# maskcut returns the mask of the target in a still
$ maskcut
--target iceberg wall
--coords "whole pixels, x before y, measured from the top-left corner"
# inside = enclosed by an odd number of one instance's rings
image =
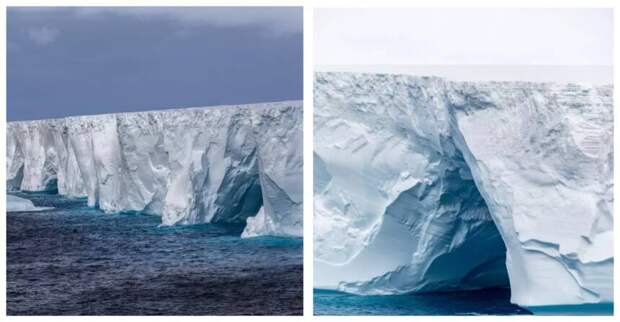
[[[106,212],[140,211],[161,216],[163,225],[227,222],[248,222],[244,237],[264,235],[302,236],[302,101],[291,101],[237,106],[225,106],[71,117],[57,119],[7,123],[7,186],[9,190],[38,191],[54,191],[72,197],[87,197],[89,206],[95,206]]]
[[[314,92],[315,112],[315,195],[314,200],[315,286],[338,289],[357,294],[398,294],[511,285],[511,302],[527,307],[613,302],[613,119],[612,86],[591,87],[568,84],[513,82],[453,82],[433,77],[339,73],[317,73]]]

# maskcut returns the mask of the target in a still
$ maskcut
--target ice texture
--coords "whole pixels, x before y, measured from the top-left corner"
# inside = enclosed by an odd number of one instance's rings
[[[7,188],[11,190],[34,191],[54,191],[70,197],[87,197],[89,206],[97,207],[106,212],[138,211],[161,216],[163,225],[188,224],[216,222],[225,223],[248,222],[244,236],[274,235],[279,236],[302,236],[302,104],[300,100],[246,105],[175,109],[158,111],[70,117],[57,119],[17,122],[9,122],[7,126]],[[260,211],[260,218],[252,219]]]
[[[316,73],[314,88],[314,208],[315,286],[359,294],[398,294],[511,285],[511,302],[527,307],[613,302],[613,119],[612,86],[519,82],[454,82],[439,78],[394,75],[342,73]]]

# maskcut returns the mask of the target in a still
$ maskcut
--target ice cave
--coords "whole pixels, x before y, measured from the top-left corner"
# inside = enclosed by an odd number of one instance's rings
[[[314,88],[314,219],[315,287],[333,289],[360,295],[383,295],[477,289],[489,287],[511,287],[511,301],[536,313],[587,305],[599,305],[603,311],[613,303],[613,86],[518,82],[457,82],[435,77],[349,73],[316,73]]]

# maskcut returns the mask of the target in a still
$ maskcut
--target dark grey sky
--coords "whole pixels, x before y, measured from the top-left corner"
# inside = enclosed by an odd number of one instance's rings
[[[164,108],[248,103],[295,99],[302,99],[303,40],[302,8],[186,8],[164,7],[136,8],[14,8],[7,9],[7,121],[38,119],[76,115],[159,109]]]

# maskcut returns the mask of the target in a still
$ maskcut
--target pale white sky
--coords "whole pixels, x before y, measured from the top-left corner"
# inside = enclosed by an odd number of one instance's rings
[[[316,65],[516,65],[613,66],[613,9],[526,9],[504,8],[493,9],[477,8],[401,8],[389,9],[367,8],[348,8],[344,9],[328,8],[314,10],[314,59]]]

